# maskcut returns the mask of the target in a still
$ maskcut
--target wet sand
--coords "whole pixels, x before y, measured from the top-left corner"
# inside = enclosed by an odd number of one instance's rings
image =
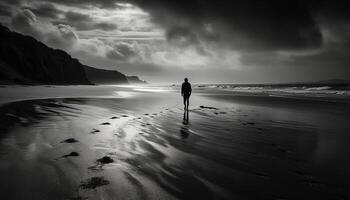
[[[0,183],[0,199],[350,199],[350,124],[350,104],[341,102],[333,102],[265,96],[240,95],[218,91],[211,92],[201,91],[192,95],[188,114],[183,111],[182,100],[177,91],[139,88],[114,88],[119,96],[101,95],[81,95],[85,97],[45,98],[3,103],[0,108],[0,175],[2,179]],[[108,87],[108,94],[115,94],[114,90]]]

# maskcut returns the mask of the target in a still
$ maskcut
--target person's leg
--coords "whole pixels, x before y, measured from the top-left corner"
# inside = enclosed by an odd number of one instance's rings
[[[189,103],[189,96],[187,99],[187,109],[188,111]]]
[[[185,94],[183,97],[184,109],[186,109],[186,99]]]

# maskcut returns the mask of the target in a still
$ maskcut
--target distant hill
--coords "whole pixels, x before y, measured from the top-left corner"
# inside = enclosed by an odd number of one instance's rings
[[[11,31],[6,27],[0,24],[0,84],[38,84],[61,85],[80,85],[103,84],[128,84],[127,76],[117,71],[99,69],[81,64],[78,59],[72,58],[66,51],[51,48],[29,36],[27,36]]]
[[[97,84],[128,84],[129,82],[126,76],[118,71],[110,70],[97,69],[92,67],[86,66],[84,66],[85,72],[87,77],[92,83]]]
[[[127,76],[127,81],[128,79],[129,83],[134,84],[149,84],[145,81],[138,78],[140,77],[136,76]]]

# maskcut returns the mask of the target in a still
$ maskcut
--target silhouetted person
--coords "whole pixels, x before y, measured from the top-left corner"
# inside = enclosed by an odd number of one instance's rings
[[[181,94],[182,94],[185,108],[183,109],[188,110],[189,103],[189,99],[192,91],[191,86],[191,84],[189,83],[187,78],[185,78],[184,81],[183,85],[182,83]]]

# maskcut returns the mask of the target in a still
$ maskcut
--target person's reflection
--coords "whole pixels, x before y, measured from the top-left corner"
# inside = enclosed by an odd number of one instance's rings
[[[188,110],[185,110],[184,113],[183,119],[183,123],[184,125],[188,125],[189,121],[189,114]]]
[[[189,114],[188,110],[185,110],[184,112],[183,121],[183,125],[185,125],[181,127],[180,132],[182,138],[184,139],[188,137],[189,135],[189,131],[187,126],[189,123]]]

